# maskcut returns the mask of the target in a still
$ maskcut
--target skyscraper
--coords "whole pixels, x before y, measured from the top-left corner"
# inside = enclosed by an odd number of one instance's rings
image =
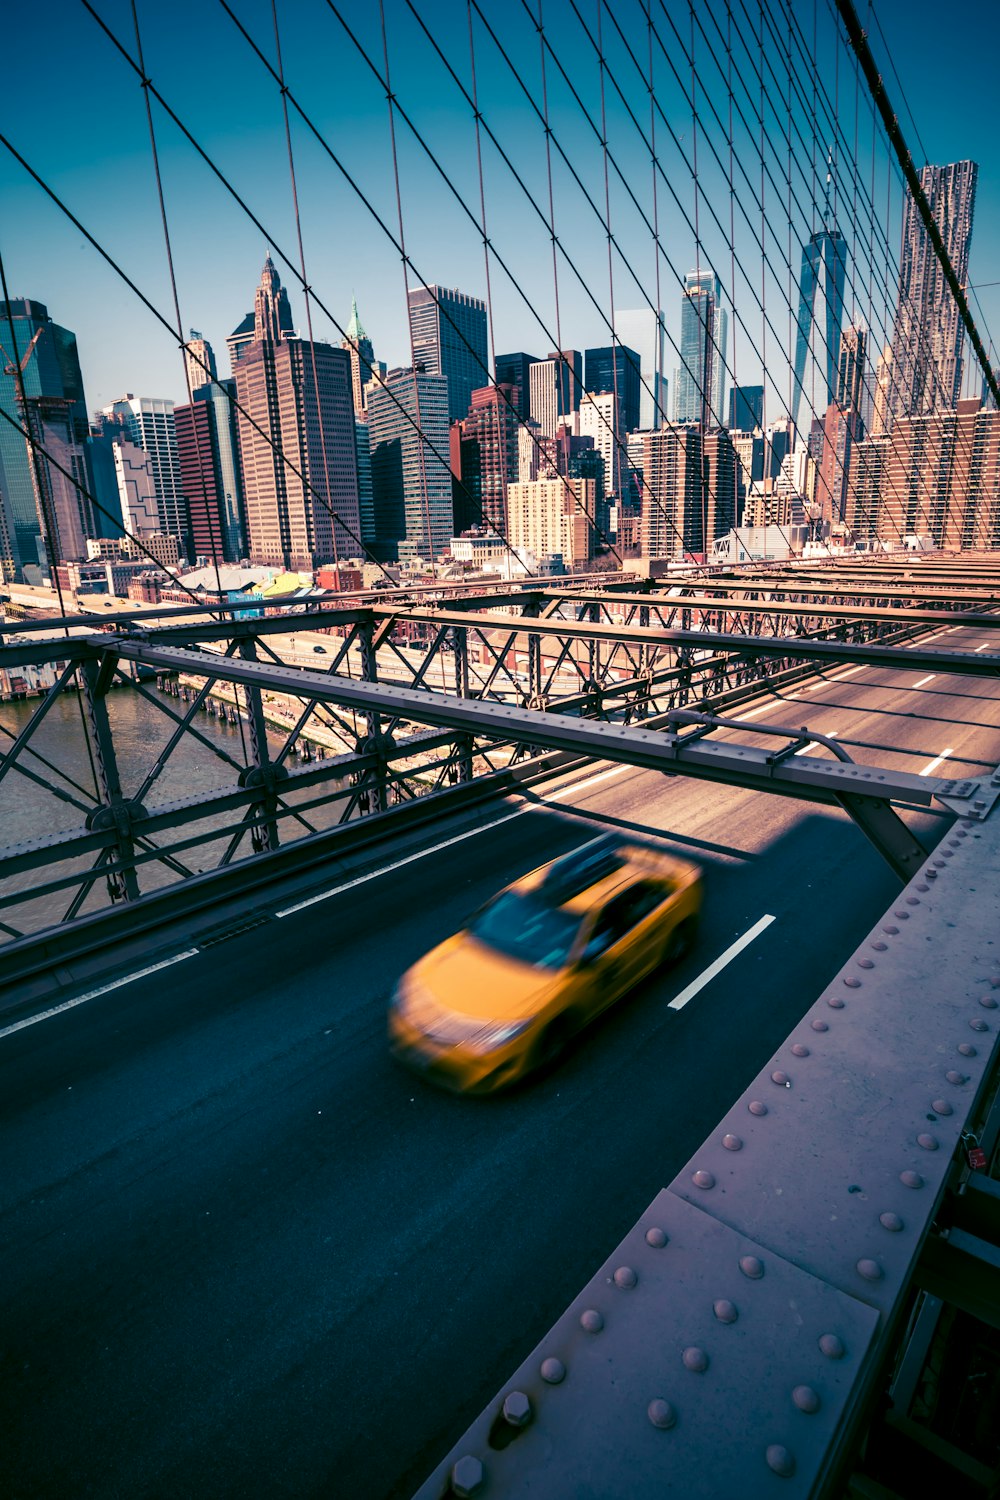
[[[729,393],[728,416],[728,428],[751,433],[763,425],[764,386],[733,386]]]
[[[868,401],[867,331],[863,326],[856,324],[845,329],[841,336],[835,397],[835,404],[853,415],[853,437],[858,440],[863,436]]]
[[[832,167],[828,167],[822,229],[812,234],[802,252],[796,332],[791,413],[801,441],[805,440],[814,417],[820,420],[835,396],[842,324],[847,242],[836,227],[830,202]]]
[[[530,413],[529,405],[530,367],[537,362],[537,357],[523,352],[497,355],[495,359],[495,379],[497,384],[508,384],[517,388],[516,412],[520,421],[526,421]]]
[[[473,390],[468,414],[458,426],[460,446],[460,482],[455,498],[455,523],[457,531],[473,525],[488,527],[502,534],[506,534],[508,485],[518,479],[518,426],[515,410],[516,388],[506,384]]]
[[[610,390],[602,393],[585,397],[578,414],[579,436],[592,439],[594,448],[602,455],[604,483],[607,494],[620,497],[622,492],[621,483],[622,455],[625,439],[624,425],[621,418],[621,401]]]
[[[44,446],[68,447],[57,459],[86,484],[86,464],[83,455],[89,428],[75,334],[52,321],[45,305],[25,298],[0,301],[0,409],[23,429],[27,424]],[[36,569],[46,561],[40,506],[64,491],[65,478],[36,457],[26,439],[5,420],[0,429],[0,576],[21,578],[25,567]],[[18,368],[22,375],[29,412],[22,412]]]
[[[963,327],[957,305],[911,194],[905,202],[898,298],[892,342],[892,379],[888,402],[890,419],[955,409],[961,391]],[[978,171],[976,162],[965,160],[942,167],[927,165],[920,170],[920,181],[960,286],[966,286]]]
[[[228,563],[237,562],[246,552],[243,524],[242,477],[237,458],[237,438],[234,400],[236,392],[235,381],[224,381],[195,390],[192,403],[174,409],[183,488],[189,511],[194,555]]]
[[[691,550],[700,550],[703,485],[704,437],[700,424],[668,424],[655,431],[641,431],[628,438],[629,465],[641,475],[640,544],[642,552],[649,557],[681,557]]]
[[[448,383],[448,412],[450,421],[462,418],[468,410],[472,391],[485,385],[488,380],[486,305],[483,300],[459,291],[434,285],[415,288],[408,293],[410,327],[415,367],[427,373],[444,375]]]
[[[350,358],[354,412],[357,420],[363,420],[365,411],[364,388],[372,378],[375,368],[374,352],[372,343],[360,321],[356,297],[352,297],[352,313],[340,347],[348,352]]]
[[[452,534],[452,478],[449,466],[449,385],[444,375],[401,369],[388,372],[384,387],[373,386],[368,393],[368,413],[376,542],[375,549],[383,559],[435,558],[445,549]]]
[[[697,269],[686,274],[681,312],[680,352],[682,363],[675,376],[674,419],[679,423],[702,422],[706,429],[723,425],[728,314],[721,305],[721,283],[713,272]]]
[[[103,409],[103,415],[122,429],[123,436],[148,454],[154,484],[161,532],[178,537],[184,550],[190,548],[190,519],[184,494],[177,443],[173,401],[165,398],[136,397],[129,393]]]
[[[640,376],[640,355],[632,349],[619,344],[585,350],[585,386],[587,391],[594,394],[613,392],[618,396],[621,428],[623,434],[635,430],[639,427],[641,381]]]
[[[238,424],[250,559],[254,563],[307,571],[356,552],[359,526],[357,470],[350,361],[347,352],[326,343],[303,340],[293,334],[287,297],[268,256],[255,298],[254,337],[243,349],[234,369],[239,405]]]
[[[200,387],[217,379],[217,370],[214,352],[210,343],[197,330],[189,329],[189,336],[185,350],[185,361],[189,389],[192,393]]]
[[[665,360],[665,322],[662,310],[655,312],[649,308],[629,310],[617,310],[615,316],[615,333],[620,342],[638,353],[640,362],[640,392],[638,422],[641,430],[650,430],[658,427],[668,419],[668,385]]]
[[[561,420],[580,408],[583,370],[581,353],[577,350],[551,351],[546,359],[534,361],[529,368],[529,405],[531,420],[538,423],[544,436],[553,437]]]
[[[272,260],[268,253],[256,293],[253,311],[246,314],[237,327],[226,339],[233,372],[248,347],[263,336],[262,331],[266,329],[273,343],[294,332],[289,301]]]

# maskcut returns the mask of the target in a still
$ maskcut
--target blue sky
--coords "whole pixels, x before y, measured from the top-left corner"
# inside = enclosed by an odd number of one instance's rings
[[[695,265],[692,114],[669,62],[688,86],[691,27],[686,0],[653,5],[658,152],[657,207],[663,255],[657,260],[647,222],[653,215],[653,171],[630,107],[648,136],[649,106],[638,67],[648,66],[648,34],[639,0],[543,0],[546,32],[593,122],[588,121],[550,57],[547,77],[552,126],[581,183],[555,152],[555,229],[577,268],[561,263],[557,282],[563,346],[607,343],[611,292],[605,235],[583,189],[603,212],[604,166],[600,143],[600,74],[591,40],[600,12],[611,77],[606,79],[607,139],[628,186],[612,177],[613,287],[616,307],[637,307],[659,295],[673,333],[680,323],[677,278]],[[276,86],[217,0],[137,1],[148,75],[264,223],[266,235],[254,227],[157,105],[154,110],[183,326],[202,330],[225,365],[225,337],[250,307],[266,245],[272,243],[299,329],[305,333],[304,297],[280,253],[298,261],[281,105]],[[7,66],[0,110],[6,135],[169,318],[172,302],[141,87],[135,75],[78,0],[57,0],[54,6],[19,7],[15,67]],[[126,392],[184,399],[183,366],[170,338],[6,151],[0,150],[0,242],[11,292],[45,302],[54,318],[77,332],[90,407]],[[697,225],[702,260],[711,259],[740,312],[729,345],[739,379],[756,382],[765,352],[778,405],[787,386],[789,272],[822,197],[824,147],[796,162],[792,232],[787,203],[766,184],[764,214],[766,321],[759,310],[761,210],[743,185],[749,224],[736,213],[737,266],[729,254],[725,61],[713,24],[727,25],[723,0],[700,1],[694,43],[699,92]],[[404,231],[418,277],[485,293],[474,127],[470,109],[403,0],[385,0],[392,87],[441,165],[438,171],[402,120],[396,123]],[[976,158],[981,169],[971,269],[974,284],[1000,281],[994,249],[1000,233],[1000,156],[993,119],[993,72],[1000,42],[1000,9],[977,6],[974,48],[940,25],[940,6],[927,0],[878,0],[878,16],[931,161]],[[548,205],[544,134],[526,95],[477,16],[474,55],[482,114],[518,170],[523,189],[485,136],[483,150],[488,233],[519,287],[495,260],[491,268],[496,347],[544,355],[555,342],[556,298],[547,228],[524,194]],[[346,324],[353,292],[379,357],[393,364],[408,359],[403,274],[398,253],[354,188],[299,119],[292,122],[308,279],[334,316]],[[396,203],[385,94],[326,0],[277,0],[288,84],[377,213],[396,234]],[[869,108],[845,52],[834,45],[828,0],[793,0],[793,17],[810,39],[815,17],[823,78],[849,146],[837,152],[838,219],[853,252],[849,302],[877,331],[886,319],[884,260],[873,249],[863,202],[873,185],[880,231],[898,257],[900,195],[879,140],[873,179]],[[536,102],[542,97],[538,42],[523,0],[479,0],[480,8]],[[463,83],[471,88],[467,0],[413,0]],[[760,17],[752,0],[732,0],[738,95],[749,117],[761,88],[740,45]],[[788,120],[784,57],[773,35],[766,48],[781,87],[765,75],[765,120],[778,143]],[[369,0],[336,0],[344,20],[381,67],[379,8]],[[270,0],[229,0],[242,22],[270,59],[275,55]],[[128,0],[91,0],[112,31],[136,52]],[[918,163],[923,157],[875,28],[872,43]],[[736,120],[737,155],[759,188],[760,160]],[[1000,329],[1000,285],[979,291],[986,325]],[[315,335],[339,338],[331,319],[314,306]],[[852,177],[856,129],[858,186]]]

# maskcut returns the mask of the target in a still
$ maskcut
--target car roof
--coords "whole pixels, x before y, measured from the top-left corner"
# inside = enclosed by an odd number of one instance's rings
[[[543,866],[513,884],[512,889],[531,893],[553,906],[584,912],[621,890],[651,876],[663,880],[686,881],[699,873],[695,865],[674,858],[654,846],[617,834],[609,834],[580,850],[575,850]]]

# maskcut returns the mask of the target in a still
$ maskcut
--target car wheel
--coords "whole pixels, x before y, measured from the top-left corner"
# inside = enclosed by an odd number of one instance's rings
[[[547,1068],[560,1060],[566,1051],[577,1029],[568,1016],[564,1015],[556,1018],[547,1026],[539,1038],[536,1048],[533,1065],[537,1069]]]
[[[697,930],[696,922],[693,918],[689,918],[677,925],[671,932],[664,949],[664,963],[673,964],[678,962],[688,954],[693,946]]]

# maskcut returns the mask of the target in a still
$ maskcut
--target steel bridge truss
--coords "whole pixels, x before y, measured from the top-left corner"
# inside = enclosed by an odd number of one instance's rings
[[[401,806],[447,807],[456,796],[502,788],[547,752],[550,766],[594,756],[845,807],[901,877],[907,879],[925,852],[892,804],[983,814],[998,796],[996,779],[942,780],[855,763],[828,741],[829,758],[796,756],[816,736],[799,725],[742,725],[738,706],[765,686],[779,689],[828,666],[863,662],[903,669],[996,676],[1000,655],[940,651],[920,638],[943,621],[995,630],[997,591],[982,581],[947,608],[893,595],[880,579],[862,601],[816,597],[782,582],[763,601],[748,598],[750,580],[689,580],[666,591],[629,583],[612,590],[524,589],[491,596],[224,620],[191,613],[144,630],[136,620],[108,620],[100,633],[80,618],[69,635],[66,620],[6,624],[0,669],[46,668],[52,682],[17,735],[9,731],[0,766],[0,795],[25,779],[52,798],[51,832],[0,852],[4,949],[18,948],[55,922],[64,927],[99,909],[149,901],[178,882],[203,892],[209,874],[224,882],[234,869],[288,847],[333,846],[336,834]],[[141,765],[121,749],[112,689],[126,682],[164,726]],[[78,696],[81,742],[73,773],[43,752],[44,724],[55,703],[68,691]],[[196,746],[219,765],[212,789],[165,797],[180,744]],[[198,716],[209,708],[236,725],[240,738],[210,738]],[[839,575],[829,592],[845,590]]]

